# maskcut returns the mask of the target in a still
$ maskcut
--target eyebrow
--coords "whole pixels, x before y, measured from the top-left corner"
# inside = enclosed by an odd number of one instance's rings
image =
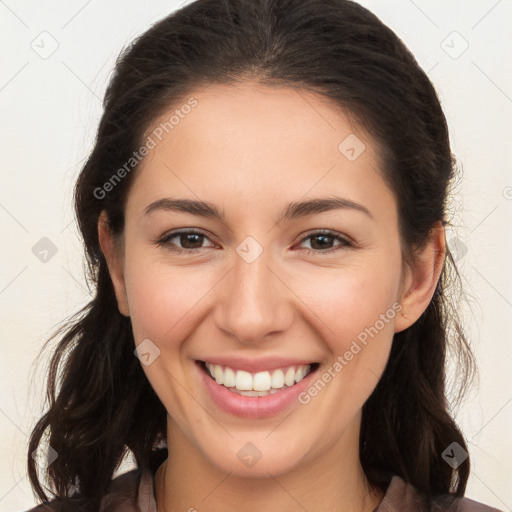
[[[318,198],[310,200],[290,203],[281,214],[277,222],[278,223],[284,220],[291,220],[337,209],[350,209],[361,212],[373,219],[373,215],[365,206],[347,199],[338,197],[330,197],[328,198]],[[214,204],[198,200],[164,198],[153,202],[145,208],[144,213],[147,215],[159,210],[170,211],[177,211],[208,218],[214,218],[224,222],[225,220],[225,215],[223,211],[218,210]]]

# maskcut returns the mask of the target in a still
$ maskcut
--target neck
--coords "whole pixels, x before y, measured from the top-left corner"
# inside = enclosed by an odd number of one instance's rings
[[[242,510],[253,512],[270,509],[274,512],[323,512],[327,510],[335,512],[373,512],[382,499],[382,492],[370,488],[360,464],[358,444],[359,424],[352,426],[342,436],[336,446],[299,467],[287,472],[259,478],[251,478],[224,472],[212,464],[181,432],[172,419],[168,419],[168,437],[169,457],[160,467],[155,477],[155,491],[158,509],[162,512],[194,511],[207,512],[217,512],[221,510]]]

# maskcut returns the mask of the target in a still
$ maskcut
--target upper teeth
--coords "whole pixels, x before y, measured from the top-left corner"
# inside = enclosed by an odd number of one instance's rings
[[[297,367],[293,366],[281,369],[276,369],[271,372],[267,371],[258,372],[254,374],[241,370],[236,370],[207,362],[206,365],[211,376],[215,379],[217,383],[229,388],[235,388],[241,391],[269,391],[271,388],[276,389],[280,389],[285,386],[291,386],[303,379],[309,372],[311,365],[302,365]]]

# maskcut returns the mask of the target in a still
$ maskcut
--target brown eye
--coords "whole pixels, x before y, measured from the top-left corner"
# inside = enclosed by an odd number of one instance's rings
[[[330,232],[315,232],[302,239],[303,242],[310,240],[310,244],[311,250],[308,251],[308,254],[312,253],[325,254],[331,253],[347,247],[351,247],[352,243],[343,237]],[[336,245],[331,245],[336,241],[341,242]]]
[[[205,239],[208,240],[207,236],[201,232],[197,231],[181,231],[167,234],[158,241],[157,244],[165,247],[169,250],[176,253],[189,252],[195,252],[200,249],[213,246],[213,245],[204,247],[203,243]]]
[[[202,245],[204,239],[204,235],[195,233],[191,233],[189,234],[181,234],[177,235],[179,240],[180,244],[182,244],[183,248],[188,249],[200,248]]]

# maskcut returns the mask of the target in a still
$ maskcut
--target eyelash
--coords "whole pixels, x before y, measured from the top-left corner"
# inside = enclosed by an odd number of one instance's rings
[[[307,249],[307,254],[309,255],[313,253],[322,255],[331,254],[343,248],[350,248],[355,246],[351,241],[332,232],[327,230],[321,230],[310,233],[301,239],[300,243],[312,238],[323,236],[332,238],[341,242],[340,244],[331,249],[325,250],[326,251],[311,249]],[[186,252],[189,253],[194,253],[204,248],[187,249],[183,249],[169,245],[169,241],[177,236],[191,234],[203,236],[209,238],[206,234],[197,230],[183,230],[181,231],[172,232],[165,235],[160,239],[156,241],[156,245],[164,247],[171,252],[178,254]]]

